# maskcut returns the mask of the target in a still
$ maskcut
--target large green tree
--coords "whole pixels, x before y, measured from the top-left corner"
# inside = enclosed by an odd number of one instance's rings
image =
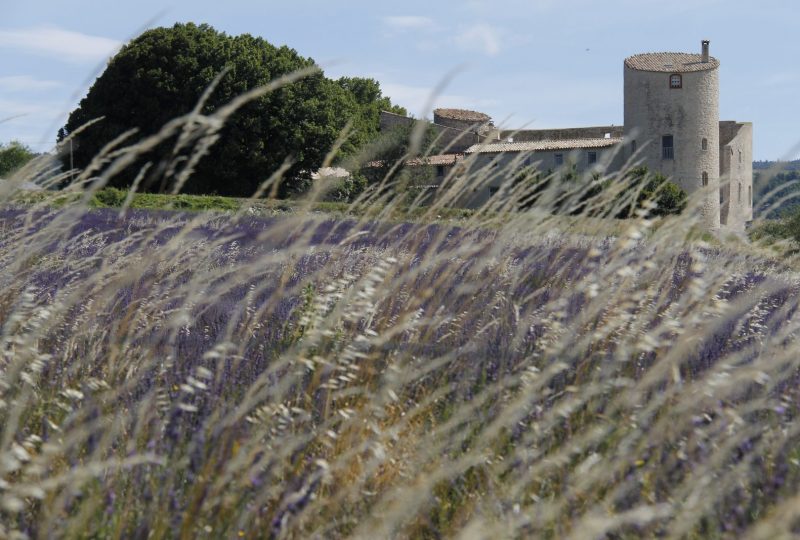
[[[210,113],[237,96],[289,73],[314,66],[313,60],[301,56],[291,48],[274,46],[263,39],[249,35],[229,36],[208,26],[189,23],[147,31],[125,46],[111,61],[59,133],[60,141],[91,120],[102,117],[101,121],[75,135],[74,162],[76,167],[85,168],[106,143],[132,128],[138,128],[140,137],[156,133],[166,122],[193,109],[203,93],[221,72],[228,70],[205,104],[203,112]],[[376,118],[372,124],[370,95],[379,104],[383,98],[375,81],[352,79],[347,83],[327,79],[320,71],[268,94],[246,105],[230,118],[221,132],[219,140],[199,163],[184,190],[191,193],[213,193],[235,196],[248,196],[290,156],[295,160],[282,185],[281,195],[304,190],[309,184],[310,173],[320,166],[347,122],[352,120],[355,130],[345,151],[351,151],[378,129]],[[111,181],[115,187],[127,187],[143,163],[150,160],[155,164],[144,184],[145,189],[158,190],[165,187],[159,166],[171,154],[173,139],[162,145]],[[373,88],[369,96],[358,95],[353,92],[364,85]]]

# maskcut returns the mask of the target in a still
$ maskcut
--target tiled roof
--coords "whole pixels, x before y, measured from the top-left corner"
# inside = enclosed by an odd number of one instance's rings
[[[440,108],[435,110],[434,111],[434,115],[449,119],[480,123],[489,122],[492,117],[480,112],[462,109],[444,108]]]
[[[475,145],[466,150],[466,153],[489,153],[512,152],[524,152],[579,149],[602,148],[613,146],[622,142],[622,138],[594,138],[588,139],[550,140],[523,142],[510,142]]]
[[[407,165],[419,165],[423,164],[428,165],[453,165],[464,155],[460,154],[444,154],[442,155],[435,155],[411,160],[407,161]]]
[[[463,154],[445,154],[441,155],[435,155],[408,160],[405,164],[407,166],[415,166],[426,165],[430,166],[447,165],[453,165],[463,158]],[[384,165],[384,161],[373,161],[366,164],[367,167],[380,167]]]
[[[632,69],[643,71],[677,73],[694,72],[714,69],[719,67],[719,62],[716,58],[710,57],[708,62],[702,62],[702,56],[698,54],[666,52],[661,52],[657,53],[649,53],[639,54],[629,57],[625,61],[625,66]]]

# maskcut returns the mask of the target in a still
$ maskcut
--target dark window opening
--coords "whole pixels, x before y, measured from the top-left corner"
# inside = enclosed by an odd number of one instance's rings
[[[489,188],[489,192],[490,196],[494,195],[495,194],[499,191],[499,187],[491,186]]]
[[[742,186],[740,182],[738,185],[738,203],[741,204],[742,202]]]
[[[636,140],[633,140],[631,143],[631,152],[634,153],[636,152],[637,148],[637,144]]]
[[[554,158],[554,162],[556,166],[560,166],[563,165],[564,160],[563,158],[563,154],[557,153],[559,154],[555,154]]]
[[[662,137],[662,159],[674,159],[674,141],[672,135],[666,135]]]
[[[670,88],[674,89],[678,89],[682,88],[682,76],[679,74],[672,74],[670,77]]]
[[[738,159],[739,163],[742,163],[743,157],[742,152],[740,149],[738,152]]]
[[[596,163],[597,161],[597,152],[595,151],[589,151],[588,154],[588,162],[590,165]]]
[[[709,179],[708,174],[707,172],[703,172],[702,175],[702,186],[708,186]]]
[[[707,138],[703,138],[701,144],[703,152],[708,150],[708,142]]]
[[[445,174],[445,167],[442,165],[438,165],[436,168],[436,176],[439,177],[443,177]]]

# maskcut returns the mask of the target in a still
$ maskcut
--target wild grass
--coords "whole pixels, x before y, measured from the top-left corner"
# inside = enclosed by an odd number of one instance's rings
[[[177,119],[152,138],[109,146],[88,171],[79,172],[57,208],[47,200],[20,205],[8,185],[0,225],[0,537],[21,538],[530,538],[790,538],[800,527],[795,518],[800,480],[797,372],[798,282],[795,274],[745,249],[733,250],[705,242],[698,200],[679,218],[650,219],[646,207],[628,221],[610,218],[636,195],[619,187],[590,196],[591,179],[564,186],[511,185],[456,225],[429,223],[454,207],[461,193],[486,181],[487,171],[471,167],[467,175],[450,177],[432,205],[407,204],[417,222],[393,222],[399,203],[388,185],[366,192],[343,218],[313,212],[325,186],[319,186],[290,212],[266,217],[250,215],[244,202],[227,213],[180,213],[134,208],[137,194],[100,209],[90,207],[108,180],[158,141],[179,136],[179,154],[202,155],[224,115],[207,118],[195,113]],[[180,179],[190,175],[191,160],[180,160],[173,170]],[[37,175],[32,166],[15,180]],[[604,222],[614,234],[598,232]]]

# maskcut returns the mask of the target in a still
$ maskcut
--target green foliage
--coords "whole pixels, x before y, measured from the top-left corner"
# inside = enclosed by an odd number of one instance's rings
[[[800,209],[800,170],[788,170],[769,175],[765,172],[755,172],[753,181],[754,187],[753,201],[754,209],[765,208],[760,217],[767,219],[775,219],[792,215]]]
[[[152,209],[170,209],[190,211],[235,211],[241,208],[242,202],[238,199],[220,196],[208,196],[181,194],[175,195],[152,194],[145,193],[135,193],[129,204],[130,208]],[[90,203],[91,207],[102,208],[108,207],[115,208],[122,207],[130,192],[114,188],[105,188],[95,193]]]
[[[412,150],[416,150],[416,154],[431,155],[439,154],[440,149],[436,143],[437,131],[432,125],[428,124],[422,133],[421,138],[414,147],[415,128],[418,124],[414,120],[404,124],[400,124],[385,132],[375,139],[366,151],[371,161],[362,171],[369,184],[375,184],[387,179],[394,182],[402,182],[408,184],[423,183],[432,179],[434,171],[429,167],[405,167],[397,166],[399,162],[417,157],[411,155]]]
[[[0,143],[0,177],[8,176],[23,166],[36,156],[27,146],[17,141],[12,141],[7,144]]]
[[[352,202],[363,192],[367,185],[367,179],[361,172],[353,172],[348,177],[340,179],[332,189],[325,195],[325,200],[331,202]]]
[[[376,139],[380,133],[380,111],[387,111],[404,116],[408,115],[406,109],[392,104],[390,99],[383,95],[378,82],[374,79],[353,77],[342,77],[336,82],[349,95],[351,102],[351,107],[355,112],[352,116],[352,134],[343,149],[346,154],[353,154]]]
[[[629,183],[628,189],[634,189],[639,191],[635,201],[635,205],[628,206],[618,214],[618,217],[625,218],[631,217],[637,209],[643,208],[647,201],[652,201],[656,205],[649,214],[656,216],[676,215],[681,213],[686,207],[688,203],[687,193],[678,185],[668,180],[658,172],[652,173],[645,167],[638,167],[630,171],[627,176]]]
[[[274,46],[263,39],[249,35],[229,36],[206,25],[188,23],[147,31],[125,46],[111,61],[59,133],[61,141],[89,121],[102,117],[101,121],[76,136],[74,153],[75,167],[84,168],[106,143],[134,127],[143,135],[154,134],[168,121],[193,109],[203,93],[221,72],[228,70],[206,102],[202,112],[211,113],[235,97],[284,75],[314,66],[313,60],[301,56],[291,48]],[[387,98],[383,97],[376,82],[366,79],[329,80],[320,72],[266,95],[242,108],[227,121],[219,140],[199,163],[184,190],[189,193],[249,197],[290,155],[294,161],[280,190],[281,197],[304,191],[310,184],[310,173],[318,168],[349,120],[354,119],[354,140],[342,151],[351,152],[378,130],[375,108],[392,106]],[[167,160],[179,162],[187,156],[173,156],[174,139],[164,143],[112,181],[113,187],[128,187],[146,160],[156,164],[142,186],[145,191],[162,191],[171,187],[157,180],[168,166]]]

